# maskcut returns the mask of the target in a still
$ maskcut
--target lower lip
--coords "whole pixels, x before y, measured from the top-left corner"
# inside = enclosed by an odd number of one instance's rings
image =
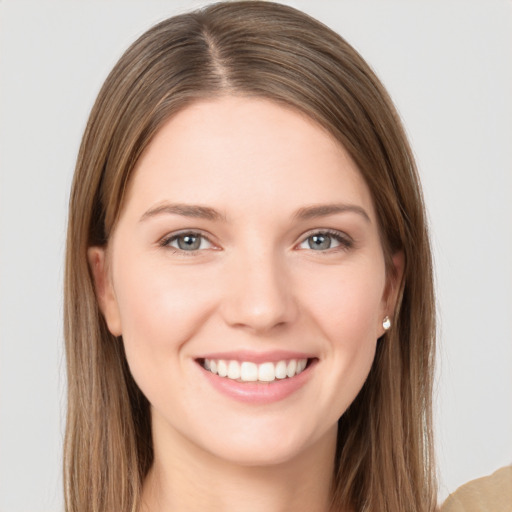
[[[221,377],[205,369],[199,365],[201,371],[208,381],[216,390],[225,395],[240,402],[255,404],[267,404],[280,401],[286,398],[296,392],[304,386],[310,377],[315,361],[312,361],[300,374],[290,378],[278,379],[268,383],[262,382],[239,382],[225,377]]]

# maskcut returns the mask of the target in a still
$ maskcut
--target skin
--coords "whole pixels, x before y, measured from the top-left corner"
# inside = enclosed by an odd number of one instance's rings
[[[356,396],[370,371],[385,315],[392,313],[402,267],[402,254],[393,255],[397,273],[393,279],[387,274],[371,194],[350,156],[327,132],[302,114],[264,99],[228,97],[198,102],[181,111],[162,127],[137,164],[119,220],[107,248],[92,247],[89,251],[99,302],[111,333],[122,338],[132,374],[151,405],[155,462],[143,489],[146,510],[275,512],[288,510],[327,511],[338,420]],[[211,387],[196,359],[202,354],[243,349],[258,353],[279,350],[295,350],[315,356],[306,384],[283,400],[263,405],[236,401]],[[172,202],[214,208],[222,218],[189,217],[161,209]],[[349,205],[351,209],[309,218],[296,217],[301,208],[328,204]],[[197,250],[185,252],[171,236],[192,230],[205,236]],[[312,235],[334,229],[340,238],[322,239],[331,247],[311,248]]]

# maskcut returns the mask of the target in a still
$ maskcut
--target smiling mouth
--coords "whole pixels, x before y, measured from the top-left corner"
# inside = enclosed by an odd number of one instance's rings
[[[273,362],[264,362],[259,364],[249,361],[228,360],[220,359],[210,359],[204,358],[197,361],[204,369],[212,373],[221,377],[239,382],[262,382],[266,383],[288,379],[300,374],[312,363],[313,359],[290,359]]]

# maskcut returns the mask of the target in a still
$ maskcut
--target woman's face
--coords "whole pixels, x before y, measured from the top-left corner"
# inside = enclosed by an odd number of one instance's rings
[[[180,442],[209,454],[244,464],[268,464],[286,461],[322,443],[335,443],[337,421],[363,386],[373,361],[377,340],[383,333],[382,320],[393,309],[392,283],[387,279],[375,212],[369,191],[351,157],[324,130],[303,115],[266,100],[235,97],[196,102],[176,115],[162,127],[137,164],[121,215],[107,249],[90,248],[89,257],[95,276],[100,304],[111,332],[122,337],[132,375],[151,405],[155,447]]]

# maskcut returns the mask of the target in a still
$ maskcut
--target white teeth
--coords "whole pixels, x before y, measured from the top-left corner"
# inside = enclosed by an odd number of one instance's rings
[[[226,361],[222,360],[219,360],[217,364],[217,371],[218,375],[222,377],[226,377],[228,373],[228,369]]]
[[[269,362],[268,363],[264,363],[260,365],[259,364],[258,373],[258,380],[261,381],[266,382],[270,382],[275,380],[275,367],[273,363]]]
[[[258,368],[256,364],[251,362],[242,362],[241,367],[241,380],[247,382],[254,381],[258,381]]]
[[[241,373],[240,364],[236,361],[233,360],[229,362],[228,366],[228,370],[227,374],[228,378],[235,380],[240,378],[241,377]]]
[[[260,364],[246,361],[242,362],[235,360],[224,360],[204,359],[203,363],[203,367],[213,373],[223,377],[244,382],[271,382],[277,379],[281,379],[290,378],[301,373],[305,369],[308,359],[300,359],[282,360],[275,363],[267,362]]]
[[[295,360],[290,360],[287,366],[287,375],[289,378],[294,376],[296,373],[297,365],[297,361]]]
[[[283,379],[287,377],[287,366],[286,361],[280,361],[276,364],[275,371],[275,375],[277,379]]]

